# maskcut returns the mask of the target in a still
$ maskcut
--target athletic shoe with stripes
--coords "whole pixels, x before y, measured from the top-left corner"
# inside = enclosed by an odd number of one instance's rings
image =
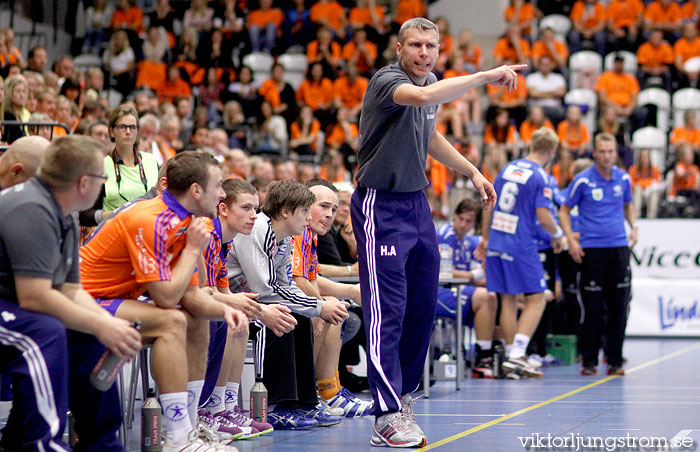
[[[249,425],[247,426],[240,423],[234,418],[228,415],[232,413],[228,411],[224,411],[211,415],[215,421],[217,421],[221,426],[231,428],[235,428],[241,430],[242,434],[235,439],[242,440],[255,438],[259,436],[260,432],[255,428]]]
[[[341,423],[344,417],[330,414],[326,412],[322,404],[320,403],[310,408],[300,408],[296,410],[299,414],[307,418],[316,420],[319,424],[316,426],[325,427],[329,427]]]
[[[225,413],[228,413],[228,417],[233,419],[237,423],[240,425],[254,428],[254,429],[258,430],[261,435],[270,433],[274,431],[274,427],[270,423],[266,422],[260,422],[256,421],[249,416],[249,410],[243,410],[236,406],[233,412],[225,411]]]
[[[320,425],[316,419],[308,418],[303,415],[296,410],[282,409],[276,407],[273,411],[268,412],[267,419],[274,428],[276,430],[302,430]]]
[[[347,389],[343,387],[334,397],[327,401],[328,405],[332,408],[338,408],[342,410],[341,415],[347,417],[359,417],[369,415],[373,408],[373,402],[359,399]]]
[[[375,420],[374,425],[373,434],[370,443],[373,446],[395,447],[399,448],[424,447],[427,443],[426,437],[418,432],[410,426],[406,417],[403,412],[395,412],[380,416]]]
[[[204,409],[198,411],[198,423],[200,434],[200,436],[212,442],[218,442],[224,444],[229,444],[244,435],[243,429],[231,426],[223,425],[212,416]]]

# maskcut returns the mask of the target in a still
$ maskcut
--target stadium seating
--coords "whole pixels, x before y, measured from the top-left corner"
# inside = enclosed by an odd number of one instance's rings
[[[637,99],[637,103],[639,106],[650,105],[655,105],[657,110],[656,123],[657,128],[664,132],[668,131],[670,126],[669,121],[671,109],[671,96],[666,90],[659,88],[648,88],[639,92]]]

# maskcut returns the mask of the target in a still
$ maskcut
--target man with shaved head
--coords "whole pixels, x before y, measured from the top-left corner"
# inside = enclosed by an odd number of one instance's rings
[[[0,156],[0,188],[4,189],[21,183],[35,176],[42,158],[50,142],[44,138],[39,136],[27,136],[15,140],[11,146]]]

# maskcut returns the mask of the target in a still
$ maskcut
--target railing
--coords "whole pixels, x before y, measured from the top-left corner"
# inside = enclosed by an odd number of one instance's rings
[[[0,122],[0,127],[4,130],[6,126],[18,126],[26,128],[29,127],[51,127],[51,131],[49,139],[50,141],[53,137],[54,127],[59,127],[64,129],[67,135],[72,133],[68,126],[64,124],[59,122],[55,122],[29,121],[28,122],[13,120],[4,120]],[[8,145],[0,145],[0,153],[4,152],[9,147],[9,143]]]

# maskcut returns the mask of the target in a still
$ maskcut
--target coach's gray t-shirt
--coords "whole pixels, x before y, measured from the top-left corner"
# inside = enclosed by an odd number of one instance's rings
[[[425,170],[429,140],[434,130],[437,105],[425,107],[415,107],[398,105],[393,100],[394,91],[400,85],[406,83],[414,84],[402,67],[400,61],[381,69],[373,76],[366,91],[361,115],[358,157],[359,167],[357,175],[358,186],[400,192],[412,192],[421,190],[428,185]],[[436,82],[436,76],[430,72],[424,86]]]
[[[51,188],[38,178],[32,178],[26,182],[9,188],[0,192],[0,280],[0,298],[10,301],[17,301],[14,279],[15,275],[46,279],[51,279],[53,288],[57,288],[65,282],[76,283],[80,282],[78,249],[79,243],[79,232],[75,215],[64,216]]]

